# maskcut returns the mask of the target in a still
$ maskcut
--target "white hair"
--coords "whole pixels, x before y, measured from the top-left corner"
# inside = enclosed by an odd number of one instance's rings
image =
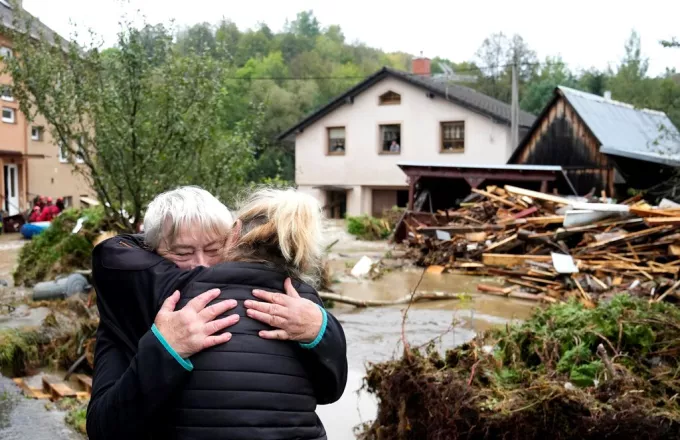
[[[144,235],[146,244],[156,251],[163,239],[167,239],[172,243],[177,233],[182,226],[191,225],[201,231],[225,234],[229,232],[234,222],[232,215],[227,207],[206,190],[195,186],[184,186],[163,193],[155,197],[148,207],[144,219]]]

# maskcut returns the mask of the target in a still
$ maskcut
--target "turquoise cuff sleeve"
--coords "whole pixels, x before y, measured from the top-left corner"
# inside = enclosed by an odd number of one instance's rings
[[[153,324],[151,329],[153,333],[166,350],[184,369],[188,371],[192,371],[194,367],[190,360],[184,359],[170,346],[157,328],[155,324]]]
[[[300,346],[305,349],[313,349],[319,344],[323,337],[327,327],[327,323],[328,319],[326,310],[322,307],[318,306],[322,313],[322,324],[319,332],[317,336],[311,343],[305,344],[300,343]]]

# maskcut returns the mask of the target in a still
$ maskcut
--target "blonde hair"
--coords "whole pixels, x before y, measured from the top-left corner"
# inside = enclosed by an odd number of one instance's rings
[[[242,223],[240,236],[235,244],[227,253],[227,260],[268,262],[286,270],[292,278],[296,278],[316,287],[321,270],[322,249],[322,210],[318,201],[312,196],[290,189],[260,189],[251,194],[238,212],[238,218]]]
[[[144,236],[146,244],[152,249],[157,250],[163,239],[172,244],[181,227],[186,226],[196,227],[198,233],[210,232],[219,235],[227,235],[233,224],[233,218],[228,208],[209,192],[199,187],[193,186],[185,186],[157,195],[148,206],[144,219]]]

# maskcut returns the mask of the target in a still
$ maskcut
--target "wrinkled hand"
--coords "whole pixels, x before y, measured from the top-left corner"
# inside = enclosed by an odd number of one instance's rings
[[[317,336],[321,328],[323,317],[321,310],[314,302],[301,297],[294,288],[290,279],[286,279],[284,286],[285,294],[268,292],[260,290],[253,290],[253,296],[264,301],[245,300],[248,316],[278,329],[276,330],[260,331],[259,336],[266,339],[292,340],[304,343],[312,342]]]
[[[226,332],[219,335],[213,335],[219,331],[237,323],[240,315],[232,314],[227,317],[215,320],[215,318],[236,306],[236,300],[225,300],[208,307],[205,307],[220,294],[220,289],[214,289],[203,293],[189,301],[182,310],[174,311],[180,297],[179,291],[175,291],[172,296],[166,299],[156,317],[154,323],[166,341],[182,358],[186,358],[207,348],[227,342],[231,339],[231,333]]]

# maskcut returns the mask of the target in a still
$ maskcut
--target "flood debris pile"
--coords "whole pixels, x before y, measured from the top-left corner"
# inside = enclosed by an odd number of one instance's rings
[[[50,307],[50,312],[39,326],[16,329],[12,328],[0,329],[0,369],[12,377],[24,376],[41,367],[49,367],[55,369],[70,369],[81,357],[80,366],[93,366],[95,334],[99,320],[95,312],[74,297],[68,300],[32,303],[33,307]]]
[[[52,279],[57,275],[70,273],[74,270],[90,268],[93,243],[101,233],[113,229],[106,222],[102,207],[79,210],[72,209],[65,211],[53,220],[49,228],[35,237],[22,248],[19,257],[18,266],[14,274],[14,281],[17,286],[31,286],[38,282]]]
[[[487,332],[442,356],[432,346],[423,354],[407,349],[401,359],[369,366],[364,386],[378,397],[379,405],[377,420],[365,427],[359,437],[365,440],[386,439],[471,439],[529,440],[534,439],[663,439],[680,438],[680,356],[680,309],[665,303],[653,303],[626,295],[618,296],[590,310],[574,300],[535,311],[534,315],[522,324]]]
[[[394,226],[388,219],[375,218],[367,215],[352,217],[347,217],[347,224],[348,232],[360,239],[369,241],[374,240],[382,240],[387,239],[390,235]]]
[[[505,286],[481,284],[478,290],[492,294],[538,300],[553,303],[576,296],[588,305],[623,291],[658,300],[677,300],[680,283],[676,282],[680,268],[680,206],[669,201],[659,207],[649,206],[638,196],[617,205],[605,198],[567,198],[508,186],[476,190],[460,208],[431,214],[409,212],[396,227],[395,240],[405,242],[409,249],[407,256],[421,266],[429,266],[432,272],[444,271],[505,277]]]

